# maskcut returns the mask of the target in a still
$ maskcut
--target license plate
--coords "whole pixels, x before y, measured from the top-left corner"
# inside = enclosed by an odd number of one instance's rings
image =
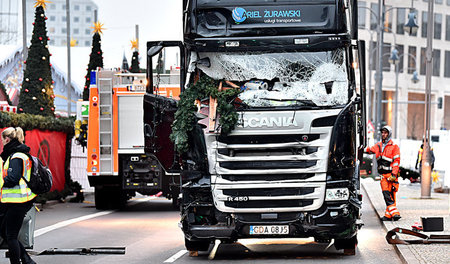
[[[285,234],[289,234],[289,226],[287,225],[283,225],[263,226],[255,226],[251,225],[250,228],[249,234],[252,235],[264,235],[269,234],[269,235],[273,234],[280,235]]]

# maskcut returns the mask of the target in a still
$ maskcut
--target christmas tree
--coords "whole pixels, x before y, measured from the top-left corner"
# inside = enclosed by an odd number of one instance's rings
[[[53,83],[51,72],[50,54],[48,48],[48,41],[51,40],[47,37],[46,24],[45,20],[48,18],[45,16],[44,9],[49,1],[43,0],[37,0],[35,6],[35,19],[32,37],[27,59],[24,63],[26,64],[26,68],[24,72],[24,78],[19,97],[18,112],[47,116],[54,116],[54,102]]]
[[[131,41],[132,47],[132,49],[134,49],[133,55],[132,56],[130,72],[134,73],[138,73],[140,72],[139,61],[138,43],[138,41],[137,40],[133,40]]]
[[[83,93],[83,100],[88,102],[89,98],[90,75],[91,71],[95,71],[98,67],[102,68],[103,66],[103,59],[101,47],[101,39],[100,34],[102,34],[103,26],[104,25],[98,22],[94,22],[94,27],[90,27],[94,29],[94,33],[92,43],[92,49],[88,66],[86,77],[85,75],[86,80]]]

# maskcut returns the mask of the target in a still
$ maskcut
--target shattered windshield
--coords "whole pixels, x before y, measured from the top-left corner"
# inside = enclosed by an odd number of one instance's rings
[[[294,105],[325,106],[345,105],[348,101],[348,83],[345,53],[343,47],[330,51],[308,52],[250,53],[199,53],[199,59],[209,58],[210,65],[197,65],[204,73],[216,80],[228,80],[236,83],[242,91],[238,97],[242,102],[250,106],[255,107],[290,106]]]

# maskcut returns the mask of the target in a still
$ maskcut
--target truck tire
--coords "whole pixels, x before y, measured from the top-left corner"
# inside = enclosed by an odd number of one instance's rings
[[[358,241],[357,240],[357,235],[354,235],[354,236],[348,239],[335,239],[334,244],[334,245],[337,250],[344,249],[344,254],[347,255],[355,255],[356,253],[356,249]]]
[[[108,201],[105,189],[97,187],[95,187],[95,191],[94,195],[95,201],[95,206],[97,210],[104,210],[108,209]]]
[[[207,240],[194,241],[188,240],[186,237],[185,239],[185,246],[187,250],[192,251],[206,251],[208,250],[211,243],[211,242]]]

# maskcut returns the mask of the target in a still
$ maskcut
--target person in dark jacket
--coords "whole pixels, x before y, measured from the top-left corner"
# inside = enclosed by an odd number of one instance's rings
[[[0,177],[0,186],[1,190],[0,199],[0,209],[2,213],[0,218],[0,235],[8,244],[10,264],[32,264],[36,263],[31,258],[22,244],[18,239],[18,235],[26,213],[32,208],[36,196],[28,187],[24,179],[30,181],[31,171],[31,162],[28,156],[30,148],[24,144],[24,135],[23,130],[19,127],[9,127],[2,132],[1,136],[3,147],[3,151],[0,155],[2,162],[2,177]]]

